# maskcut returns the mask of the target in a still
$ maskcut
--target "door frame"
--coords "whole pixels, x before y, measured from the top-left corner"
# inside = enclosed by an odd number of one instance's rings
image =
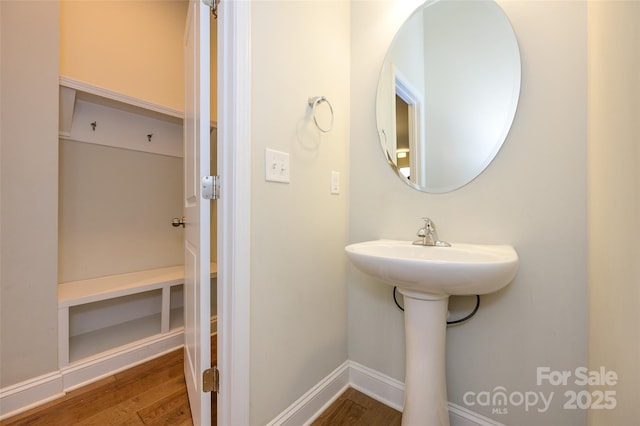
[[[221,196],[217,203],[218,210],[217,231],[217,264],[218,368],[220,372],[220,392],[217,397],[217,425],[231,425],[250,424],[250,251],[251,223],[250,206],[251,184],[251,60],[251,2],[230,0],[220,4],[218,15],[218,57],[217,76],[218,98],[218,140],[217,149]]]

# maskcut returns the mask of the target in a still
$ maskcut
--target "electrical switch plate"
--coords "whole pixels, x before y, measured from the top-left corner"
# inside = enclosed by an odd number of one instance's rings
[[[332,171],[331,174],[331,194],[339,194],[340,192],[340,173],[336,171]]]
[[[268,181],[284,183],[289,183],[290,179],[289,168],[289,153],[277,151],[267,148],[265,151],[265,180]]]

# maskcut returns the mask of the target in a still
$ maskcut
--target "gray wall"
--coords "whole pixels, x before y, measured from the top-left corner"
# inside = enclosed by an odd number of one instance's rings
[[[352,57],[351,99],[357,99],[351,114],[351,153],[350,242],[384,238],[411,240],[420,224],[420,216],[429,215],[438,226],[440,239],[459,242],[512,244],[520,255],[520,270],[514,282],[505,290],[482,298],[482,308],[470,323],[448,329],[447,366],[449,400],[464,407],[463,393],[490,391],[503,385],[509,393],[531,391],[555,392],[555,398],[547,413],[525,412],[524,407],[508,407],[508,414],[491,414],[491,407],[466,407],[507,424],[530,425],[548,424],[581,425],[586,421],[583,410],[563,410],[564,391],[573,387],[536,386],[536,368],[547,366],[561,371],[587,365],[587,333],[587,4],[582,2],[500,2],[512,23],[521,49],[522,67],[522,88],[519,107],[511,133],[496,159],[482,175],[465,187],[449,194],[434,195],[417,192],[400,182],[387,165],[379,147],[374,110],[377,79],[384,55],[395,31],[417,2],[352,2]],[[403,314],[394,306],[390,288],[350,268],[348,289],[349,337],[349,358],[394,378],[404,381]]]
[[[58,193],[57,178],[58,138],[58,61],[59,7],[56,1],[1,1],[0,5],[1,15],[1,124],[1,207],[0,360],[0,388],[53,371],[57,369],[57,214]]]

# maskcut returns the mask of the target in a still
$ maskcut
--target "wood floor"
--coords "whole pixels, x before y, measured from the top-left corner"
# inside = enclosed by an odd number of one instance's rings
[[[77,425],[118,425],[146,425],[189,426],[193,424],[190,412],[183,370],[183,350],[181,349],[68,393],[64,397],[0,422],[0,426]],[[352,389],[348,389],[312,425],[317,426],[338,426],[356,425],[379,426],[400,425],[401,413],[386,406]],[[216,411],[216,400],[212,397],[212,418],[215,425]],[[212,356],[216,354],[216,339],[212,336]]]
[[[185,390],[182,348],[166,355],[71,392],[59,399],[1,422],[1,426],[10,425],[157,425],[191,425],[191,416]]]
[[[312,426],[390,426],[400,425],[402,416],[400,412],[385,405],[361,393],[354,389],[348,388],[316,421],[312,422]]]

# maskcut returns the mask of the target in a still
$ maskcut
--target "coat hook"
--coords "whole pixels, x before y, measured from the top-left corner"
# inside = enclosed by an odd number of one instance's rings
[[[95,121],[89,124],[91,125],[93,131],[95,132],[97,125],[97,121]]]
[[[154,133],[149,133],[151,134],[147,134],[148,141],[151,142],[151,141],[153,134]]]

